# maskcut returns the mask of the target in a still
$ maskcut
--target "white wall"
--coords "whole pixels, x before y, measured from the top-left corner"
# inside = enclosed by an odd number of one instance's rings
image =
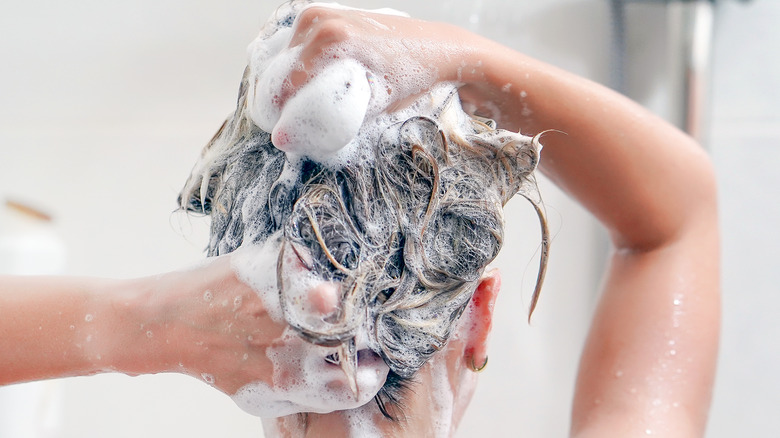
[[[68,273],[120,277],[143,275],[181,267],[203,256],[205,224],[171,215],[175,197],[199,151],[232,108],[244,62],[244,49],[278,1],[234,0],[215,2],[184,0],[119,2],[42,0],[5,5],[0,21],[0,194],[29,200],[52,213],[69,251]],[[778,162],[777,98],[775,90],[754,78],[759,71],[766,80],[777,78],[778,63],[768,55],[767,41],[780,42],[780,36],[768,23],[777,22],[780,14],[770,0],[743,6],[725,6],[720,14],[716,87],[733,91],[716,93],[714,151],[722,178],[726,240],[724,352],[713,423],[719,430],[742,423],[725,413],[741,412],[760,429],[769,413],[731,406],[746,397],[735,376],[750,372],[751,397],[770,379],[777,395],[777,379],[756,373],[761,364],[778,363],[777,356],[767,357],[776,329],[769,312],[753,316],[754,308],[777,309],[777,299],[766,301],[778,282],[762,281],[774,260],[761,249],[778,217],[777,207],[765,197],[763,188],[778,181],[772,172]],[[536,271],[539,233],[531,208],[518,199],[508,206],[507,244],[496,264],[506,273],[487,368],[459,436],[565,436],[577,357],[585,333],[605,249],[602,233],[588,215],[544,181],[543,192],[555,237],[548,280],[532,325],[526,324],[526,309]],[[53,437],[261,436],[259,421],[236,408],[229,398],[190,378],[172,375],[130,378],[118,374],[58,381],[64,403]],[[598,0],[353,1],[342,2],[365,8],[391,5],[421,18],[452,21],[552,63],[604,83],[608,78],[609,18],[606,2]],[[639,97],[653,107],[664,89],[661,82]],[[753,15],[763,17],[761,33],[755,34]],[[749,68],[759,57],[765,60],[760,69]],[[647,47],[660,45],[647,34]],[[745,81],[753,81],[748,93],[741,88]],[[762,331],[752,331],[757,321]]]
[[[717,13],[710,140],[712,153],[719,176],[721,224],[723,232],[723,322],[719,370],[708,436],[714,438],[741,436],[772,436],[780,429],[778,410],[780,403],[780,322],[780,234],[777,229],[780,221],[780,137],[780,57],[780,1],[757,0],[746,4],[723,2]]]

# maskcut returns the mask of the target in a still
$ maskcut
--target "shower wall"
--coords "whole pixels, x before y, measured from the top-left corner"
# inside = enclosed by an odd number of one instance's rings
[[[0,24],[0,195],[28,201],[53,214],[57,231],[68,249],[67,274],[132,277],[181,268],[202,258],[208,223],[172,213],[177,193],[200,150],[232,108],[245,61],[244,48],[279,1],[141,0],[123,3],[89,0],[73,3],[44,0],[6,5]],[[780,393],[775,377],[757,372],[779,362],[771,342],[779,335],[768,310],[778,308],[771,265],[778,255],[770,224],[780,223],[777,207],[763,189],[777,183],[776,164],[780,166],[777,91],[766,84],[778,77],[779,62],[766,55],[769,43],[780,44],[780,34],[768,24],[780,20],[778,5],[766,0],[744,5],[723,4],[718,11],[711,148],[722,180],[725,241],[725,302],[723,355],[710,436],[733,436],[735,428],[749,422],[756,437],[772,421],[770,395]],[[526,323],[526,311],[535,278],[540,239],[533,209],[518,198],[508,205],[506,246],[495,265],[505,273],[489,352],[490,361],[458,436],[566,436],[577,359],[594,302],[606,249],[604,233],[590,216],[545,180],[541,184],[554,238],[548,281],[531,324]],[[57,380],[56,410],[41,397],[28,408],[47,421],[47,428],[29,436],[83,437],[190,436],[262,437],[259,420],[243,413],[225,396],[194,379],[176,375],[141,376],[103,375]],[[551,63],[605,84],[609,79],[610,18],[608,2],[602,0],[384,1],[342,1],[365,9],[390,5],[420,18],[453,22]],[[667,41],[657,25],[666,25],[665,12],[646,5],[628,19],[635,24],[628,49],[644,55],[629,65],[629,93],[663,116],[676,117],[667,97],[676,90],[665,75]],[[0,424],[13,420],[3,417],[3,407],[19,399],[5,397],[0,387]],[[749,407],[744,393],[761,399],[755,410]],[[742,206],[761,206],[756,215]],[[766,242],[774,242],[773,253],[766,252]]]
[[[720,360],[708,437],[723,438],[738,436],[769,436],[780,429],[776,406],[780,406],[780,345],[780,324],[777,317],[780,313],[780,236],[777,230],[780,219],[780,128],[780,59],[776,54],[780,52],[780,1],[756,0],[747,3],[719,2],[716,19],[712,93],[712,114],[709,144],[719,178],[721,225],[723,232],[723,315]]]

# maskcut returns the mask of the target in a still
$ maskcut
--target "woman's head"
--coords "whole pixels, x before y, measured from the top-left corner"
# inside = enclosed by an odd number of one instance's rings
[[[526,195],[536,190],[532,174],[538,161],[540,147],[536,139],[495,128],[493,122],[465,115],[460,106],[455,86],[441,85],[402,111],[365,121],[369,134],[358,136],[351,143],[353,154],[325,163],[302,154],[290,155],[275,147],[271,135],[258,127],[250,113],[252,96],[248,92],[256,81],[256,72],[248,68],[242,81],[236,112],[226,121],[204,151],[180,196],[181,208],[211,215],[212,221],[208,255],[228,254],[241,246],[279,240],[276,285],[285,319],[305,339],[315,344],[339,347],[332,360],[340,363],[348,373],[355,368],[359,348],[368,348],[380,356],[391,369],[384,395],[392,399],[399,380],[411,377],[432,355],[444,347],[472,295],[485,268],[496,257],[503,241],[503,205],[518,191]],[[337,285],[334,311],[313,318],[307,292],[312,281]]]

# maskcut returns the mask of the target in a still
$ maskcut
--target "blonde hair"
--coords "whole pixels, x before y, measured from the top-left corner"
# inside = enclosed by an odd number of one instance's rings
[[[464,115],[455,88],[430,111],[390,124],[374,143],[358,145],[371,158],[329,167],[308,159],[294,164],[272,144],[270,135],[256,126],[248,115],[246,90],[251,79],[246,70],[239,92],[237,108],[207,145],[179,197],[180,208],[212,216],[208,255],[228,254],[244,243],[261,243],[276,235],[297,252],[306,251],[307,268],[327,280],[341,283],[340,309],[319,327],[300,322],[286,297],[282,281],[278,281],[285,318],[306,340],[323,345],[338,345],[353,341],[358,329],[367,329],[369,345],[399,377],[410,377],[438,350],[444,346],[473,293],[483,271],[500,251],[504,233],[503,205],[518,192],[532,202],[539,216],[542,227],[542,258],[529,313],[534,311],[547,262],[548,234],[533,173],[539,160],[539,139],[495,128],[494,121]],[[458,111],[459,126],[452,126],[453,117],[442,117]]]

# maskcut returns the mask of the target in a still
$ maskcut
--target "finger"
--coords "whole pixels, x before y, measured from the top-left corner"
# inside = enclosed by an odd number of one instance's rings
[[[332,314],[338,309],[339,303],[339,288],[338,284],[332,282],[328,282],[317,285],[309,291],[309,298],[310,302],[313,306],[313,309],[321,315],[326,316]]]

